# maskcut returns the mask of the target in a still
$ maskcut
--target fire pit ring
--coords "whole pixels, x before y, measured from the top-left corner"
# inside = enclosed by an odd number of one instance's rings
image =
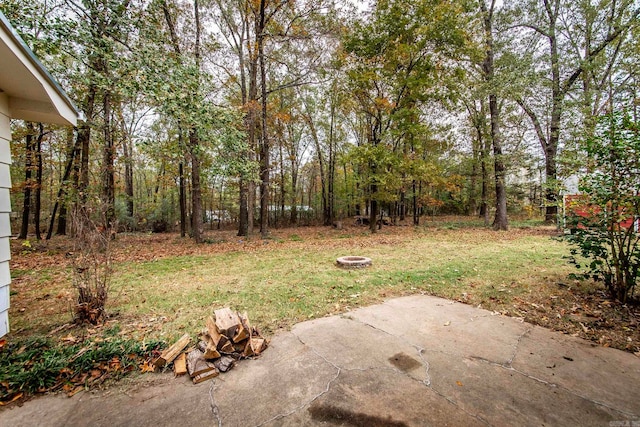
[[[337,258],[336,263],[339,267],[346,268],[362,268],[370,266],[372,264],[372,260],[370,258],[359,256],[346,256]]]

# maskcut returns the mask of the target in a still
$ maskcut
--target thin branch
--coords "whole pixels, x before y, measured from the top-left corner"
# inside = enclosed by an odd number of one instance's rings
[[[526,105],[522,99],[518,98],[516,101],[520,107],[524,110],[531,120],[543,150],[547,151],[546,150],[548,145],[548,140],[543,131],[542,127],[538,118],[534,111],[530,107]]]

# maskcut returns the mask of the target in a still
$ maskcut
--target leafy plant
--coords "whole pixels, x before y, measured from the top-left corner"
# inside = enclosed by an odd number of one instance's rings
[[[590,161],[590,172],[581,180],[580,189],[584,195],[570,204],[567,223],[572,232],[567,239],[572,245],[570,262],[580,268],[585,268],[586,272],[578,276],[603,282],[611,297],[625,303],[632,297],[637,284],[640,264],[640,238],[637,228],[637,222],[640,217],[640,126],[626,113],[612,113],[601,117],[594,136],[588,140],[585,147]]]
[[[3,380],[0,384],[0,402],[4,403],[13,401],[32,394],[62,389],[69,392],[79,389],[89,388],[101,383],[108,378],[117,379],[139,368],[143,370],[145,361],[151,358],[153,353],[166,345],[161,341],[141,342],[129,339],[109,337],[105,333],[105,338],[89,340],[76,344],[55,343],[51,339],[38,336],[3,344],[0,348],[0,376]]]

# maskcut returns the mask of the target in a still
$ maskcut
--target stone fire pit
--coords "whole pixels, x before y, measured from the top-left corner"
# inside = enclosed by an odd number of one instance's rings
[[[370,258],[359,256],[346,256],[337,258],[336,263],[339,267],[344,268],[362,268],[370,266],[372,264],[372,260]]]

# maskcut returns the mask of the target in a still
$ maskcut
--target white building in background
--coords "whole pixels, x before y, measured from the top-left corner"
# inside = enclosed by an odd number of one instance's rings
[[[10,146],[11,137],[10,120],[15,119],[75,126],[81,116],[65,92],[47,71],[29,48],[17,34],[4,15],[0,11],[0,338],[9,331],[8,311],[9,307],[9,285],[11,280],[9,263],[10,257],[10,240],[11,234],[10,215],[11,211],[10,194],[11,183],[10,172],[11,157]]]

